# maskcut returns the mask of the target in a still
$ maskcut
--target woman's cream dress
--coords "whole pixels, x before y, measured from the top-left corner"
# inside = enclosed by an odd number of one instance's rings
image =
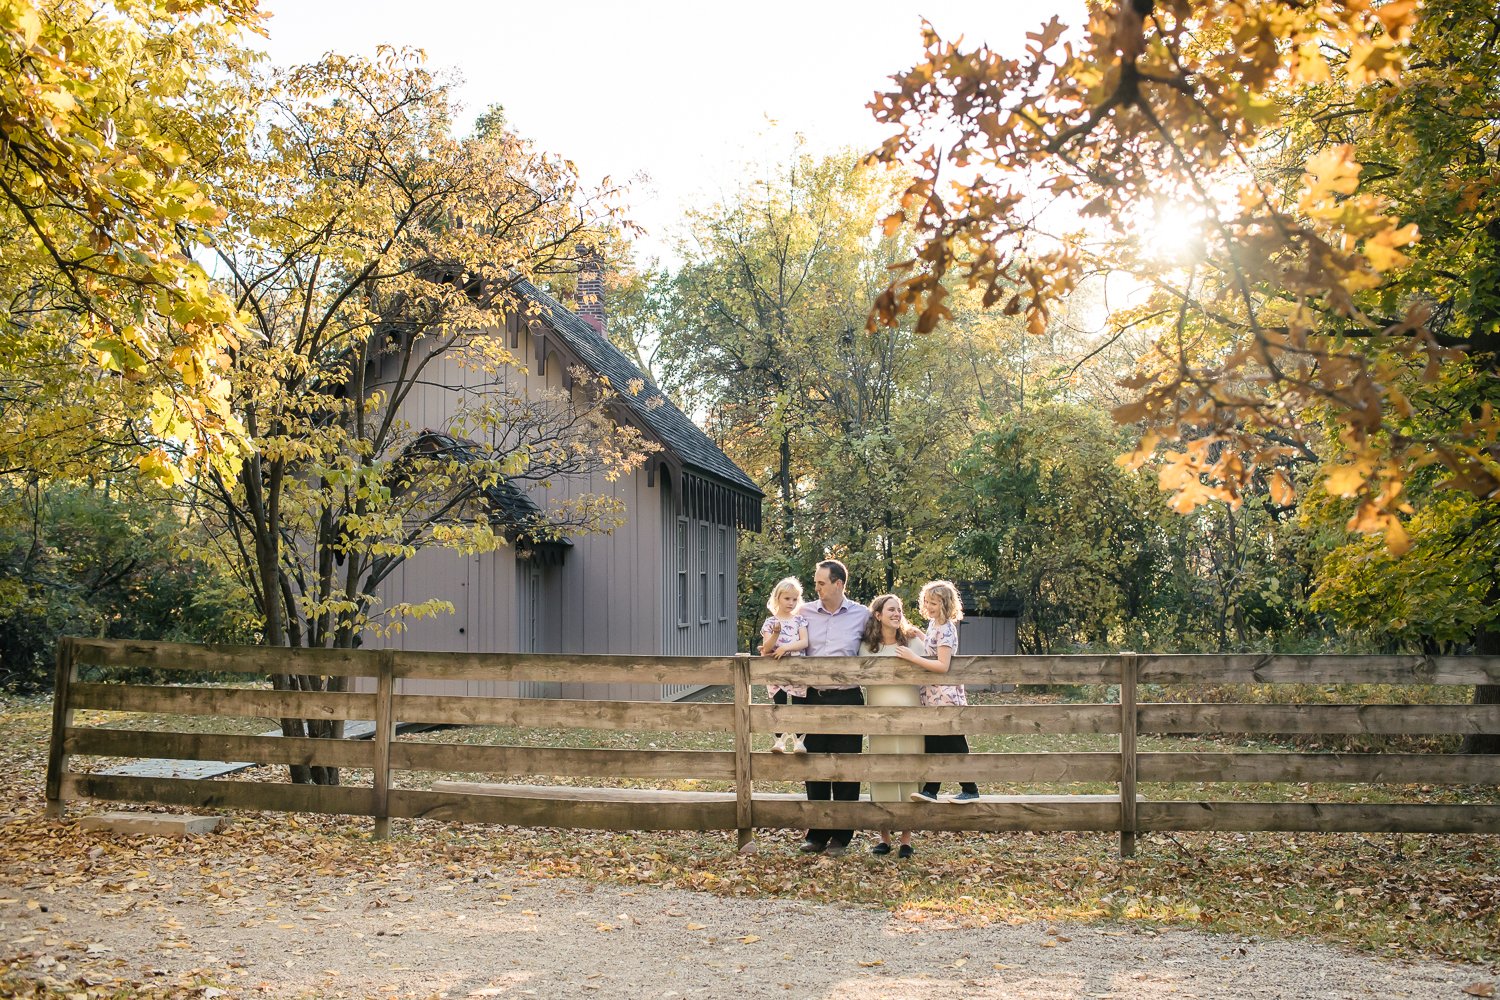
[[[917,685],[880,684],[866,686],[866,702],[867,706],[892,707],[919,707]],[[873,754],[901,753],[905,754],[922,753],[925,749],[922,735],[870,735],[869,740],[869,752]],[[906,782],[871,782],[871,802],[907,802],[910,795],[921,787],[921,782],[913,780]],[[926,655],[924,640],[919,635],[905,644],[920,655]],[[894,643],[883,646],[872,655],[896,656]]]

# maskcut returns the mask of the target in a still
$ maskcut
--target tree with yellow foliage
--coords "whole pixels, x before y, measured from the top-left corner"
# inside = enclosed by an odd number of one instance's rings
[[[1349,527],[1383,534],[1394,552],[1406,547],[1407,479],[1430,465],[1446,469],[1449,485],[1490,501],[1500,489],[1500,417],[1486,398],[1454,422],[1422,422],[1419,398],[1454,368],[1478,366],[1494,381],[1494,308],[1461,331],[1440,321],[1458,290],[1409,280],[1422,232],[1359,141],[1326,141],[1353,117],[1373,136],[1411,116],[1410,98],[1450,72],[1469,78],[1450,102],[1454,131],[1466,130],[1482,170],[1447,171],[1455,200],[1494,217],[1495,76],[1482,39],[1494,36],[1494,10],[1475,3],[1356,2],[1247,4],[1233,0],[1129,0],[1095,8],[1084,32],[1072,35],[1056,18],[1032,34],[1025,54],[1009,59],[984,47],[966,51],[927,30],[925,59],[871,105],[894,132],[875,155],[919,168],[891,225],[911,222],[921,235],[920,249],[872,312],[872,327],[911,308],[928,331],[946,314],[944,280],[951,272],[982,291],[987,304],[1024,316],[1037,333],[1089,267],[1133,271],[1155,287],[1152,300],[1117,323],[1155,326],[1158,338],[1126,383],[1136,396],[1114,414],[1142,431],[1132,464],[1144,463],[1161,445],[1161,479],[1181,510],[1215,498],[1235,503],[1258,469],[1274,470],[1334,425],[1341,458],[1324,473],[1329,491],[1358,499]],[[1202,220],[1193,259],[1165,269],[1144,258],[1138,237],[1168,205]],[[1031,223],[1042,201],[1101,222],[1110,234],[1103,249],[1044,235]],[[1314,143],[1288,124],[1298,114],[1326,138]],[[1294,484],[1277,469],[1271,489],[1289,499]]]
[[[1132,272],[1153,288],[1149,301],[1111,318],[1115,330],[1153,330],[1155,339],[1123,384],[1134,394],[1114,415],[1140,432],[1128,466],[1157,462],[1161,484],[1184,513],[1213,499],[1236,505],[1253,482],[1265,481],[1276,504],[1291,503],[1300,487],[1292,470],[1310,465],[1349,530],[1383,537],[1384,550],[1397,558],[1422,539],[1415,556],[1462,564],[1443,586],[1462,588],[1467,641],[1480,652],[1500,652],[1500,595],[1491,540],[1500,503],[1500,12],[1479,0],[1246,4],[1238,0],[1126,0],[1096,7],[1081,34],[1054,20],[1036,31],[1019,59],[945,42],[928,29],[925,58],[871,105],[893,131],[875,158],[918,167],[893,226],[910,221],[920,233],[919,250],[871,313],[872,327],[913,309],[929,331],[946,315],[944,277],[955,276],[981,291],[987,304],[1025,317],[1036,332],[1090,267]],[[1394,563],[1372,574],[1369,547],[1354,545],[1325,562],[1319,606],[1334,613],[1345,597],[1385,588],[1384,607],[1449,607],[1441,600],[1403,604],[1394,592],[1424,577],[1423,567]],[[1141,250],[1153,223],[1169,211],[1199,220],[1190,251],[1166,265]],[[1098,219],[1107,236],[1046,237],[1031,224],[1041,205],[1055,202],[1082,219]],[[1452,640],[1457,621],[1414,621],[1404,613],[1389,625],[1402,635]],[[1500,701],[1500,686],[1480,686],[1476,701]]]
[[[68,0],[0,2],[0,305],[0,469],[72,473],[122,459],[167,482],[234,452],[242,436],[228,404],[227,355],[245,333],[237,308],[192,255],[226,213],[201,182],[204,155],[217,147],[222,108],[212,95],[247,62],[238,39],[260,25],[255,0],[195,0],[175,3],[123,0],[102,4]]]

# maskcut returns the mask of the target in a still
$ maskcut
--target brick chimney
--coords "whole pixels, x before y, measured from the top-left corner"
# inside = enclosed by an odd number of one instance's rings
[[[577,286],[577,302],[575,310],[580,317],[602,335],[606,327],[603,262],[597,251],[590,246],[582,250]]]

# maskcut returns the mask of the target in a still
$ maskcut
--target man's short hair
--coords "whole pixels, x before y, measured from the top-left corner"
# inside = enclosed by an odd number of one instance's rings
[[[848,568],[840,561],[833,559],[819,561],[815,568],[827,570],[831,581],[848,583]]]

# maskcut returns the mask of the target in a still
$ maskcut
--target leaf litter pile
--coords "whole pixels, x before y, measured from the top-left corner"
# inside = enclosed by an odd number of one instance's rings
[[[460,965],[467,937],[493,918],[535,927],[567,910],[571,926],[617,948],[661,923],[671,947],[702,955],[710,985],[755,965],[756,982],[784,997],[811,983],[782,982],[760,962],[804,969],[803,956],[779,952],[782,928],[805,943],[805,927],[873,914],[887,929],[867,953],[849,954],[847,977],[881,977],[873,996],[907,996],[896,984],[912,981],[912,997],[988,995],[1026,998],[1025,980],[1047,956],[1122,942],[1190,956],[1187,940],[1208,942],[1202,961],[1166,958],[1074,996],[1157,995],[1141,977],[1170,973],[1174,960],[1196,968],[1262,956],[1310,939],[1346,947],[1291,964],[1326,963],[1357,952],[1410,962],[1439,959],[1477,964],[1430,966],[1436,992],[1351,991],[1350,996],[1492,996],[1500,952],[1500,843],[1492,836],[1204,834],[1142,836],[1136,859],[1119,859],[1114,834],[919,834],[917,858],[900,864],[867,855],[867,834],[843,860],[800,857],[790,831],[761,831],[759,854],[737,855],[731,835],[676,833],[619,834],[412,822],[395,824],[393,840],[372,842],[369,819],[239,812],[221,832],[184,840],[92,834],[42,817],[49,702],[0,701],[6,738],[0,761],[0,995],[60,997],[151,997],[432,995],[481,996],[612,995],[606,972],[580,977],[576,992],[543,989],[490,963],[482,982],[421,983],[422,964],[442,958],[417,936],[447,927]],[[997,929],[1015,932],[1025,957],[955,951],[913,973],[903,935],[942,930],[951,946]],[[111,803],[71,805],[68,816],[115,809]],[[1037,986],[1039,998],[1058,985],[1051,974]],[[263,780],[284,780],[277,769],[259,768]],[[728,931],[721,924],[730,911],[743,917]],[[1371,970],[1407,968],[1360,959]],[[320,944],[325,937],[343,942],[335,954]],[[665,987],[650,996],[695,995]],[[596,942],[576,962],[602,954]],[[1014,991],[992,991],[1008,975]]]

